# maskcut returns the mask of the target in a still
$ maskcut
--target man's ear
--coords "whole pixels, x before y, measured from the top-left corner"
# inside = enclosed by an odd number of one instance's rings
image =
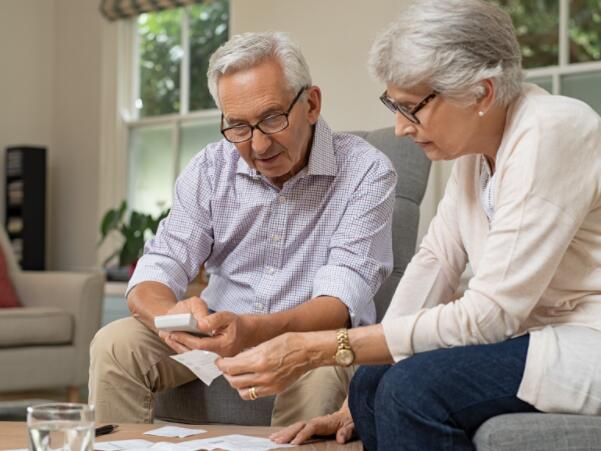
[[[307,113],[307,118],[311,125],[314,125],[318,120],[320,114],[321,108],[321,89],[317,86],[312,86],[307,89],[307,98],[309,107]]]

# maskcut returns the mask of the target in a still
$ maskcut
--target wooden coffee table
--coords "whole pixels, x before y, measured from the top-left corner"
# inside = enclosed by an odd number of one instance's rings
[[[241,434],[262,437],[266,437],[280,428],[218,425],[200,425],[196,426],[186,425],[176,425],[184,427],[201,428],[207,430],[206,433],[181,439],[172,439],[164,437],[156,437],[142,434],[146,431],[167,425],[160,422],[160,424],[120,424],[117,432],[102,436],[97,438],[97,442],[131,439],[137,438],[155,442],[180,442],[190,440],[233,434]],[[27,448],[28,444],[26,426],[25,422],[0,422],[0,450]],[[327,441],[317,441],[291,449],[301,449],[315,451],[362,451],[363,447],[358,440],[345,445],[338,444],[332,439]]]

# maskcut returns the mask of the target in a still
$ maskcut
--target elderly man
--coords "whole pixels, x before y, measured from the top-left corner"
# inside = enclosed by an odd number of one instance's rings
[[[373,323],[375,319],[374,294],[392,269],[391,218],[396,175],[388,159],[360,138],[332,132],[320,116],[321,90],[312,84],[308,68],[299,48],[282,33],[249,33],[233,37],[212,55],[208,72],[209,88],[222,113],[222,133],[225,139],[208,146],[194,158],[177,180],[171,213],[161,224],[156,236],[148,242],[129,285],[126,299],[134,317],[113,322],[98,332],[91,346],[90,395],[100,421],[149,422],[153,421],[152,394],[194,380],[194,374],[168,356],[193,349],[209,350],[228,357],[288,331],[307,331],[339,328]],[[350,372],[332,367],[312,371],[276,398],[271,424],[282,425],[335,411],[344,401]],[[153,321],[157,315],[192,312],[201,330],[213,335],[203,338],[184,333],[157,333]],[[203,263],[211,279],[199,297],[179,300]]]

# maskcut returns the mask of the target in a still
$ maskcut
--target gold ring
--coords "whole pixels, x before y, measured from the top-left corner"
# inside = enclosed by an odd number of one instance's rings
[[[256,392],[256,388],[257,387],[253,386],[249,388],[249,394],[250,400],[256,400],[258,397]]]

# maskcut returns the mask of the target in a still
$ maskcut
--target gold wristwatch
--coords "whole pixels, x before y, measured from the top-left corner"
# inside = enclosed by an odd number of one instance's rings
[[[345,328],[337,330],[336,337],[338,346],[334,359],[337,365],[347,367],[354,363],[355,357],[354,353],[351,348],[348,334],[348,330]]]

